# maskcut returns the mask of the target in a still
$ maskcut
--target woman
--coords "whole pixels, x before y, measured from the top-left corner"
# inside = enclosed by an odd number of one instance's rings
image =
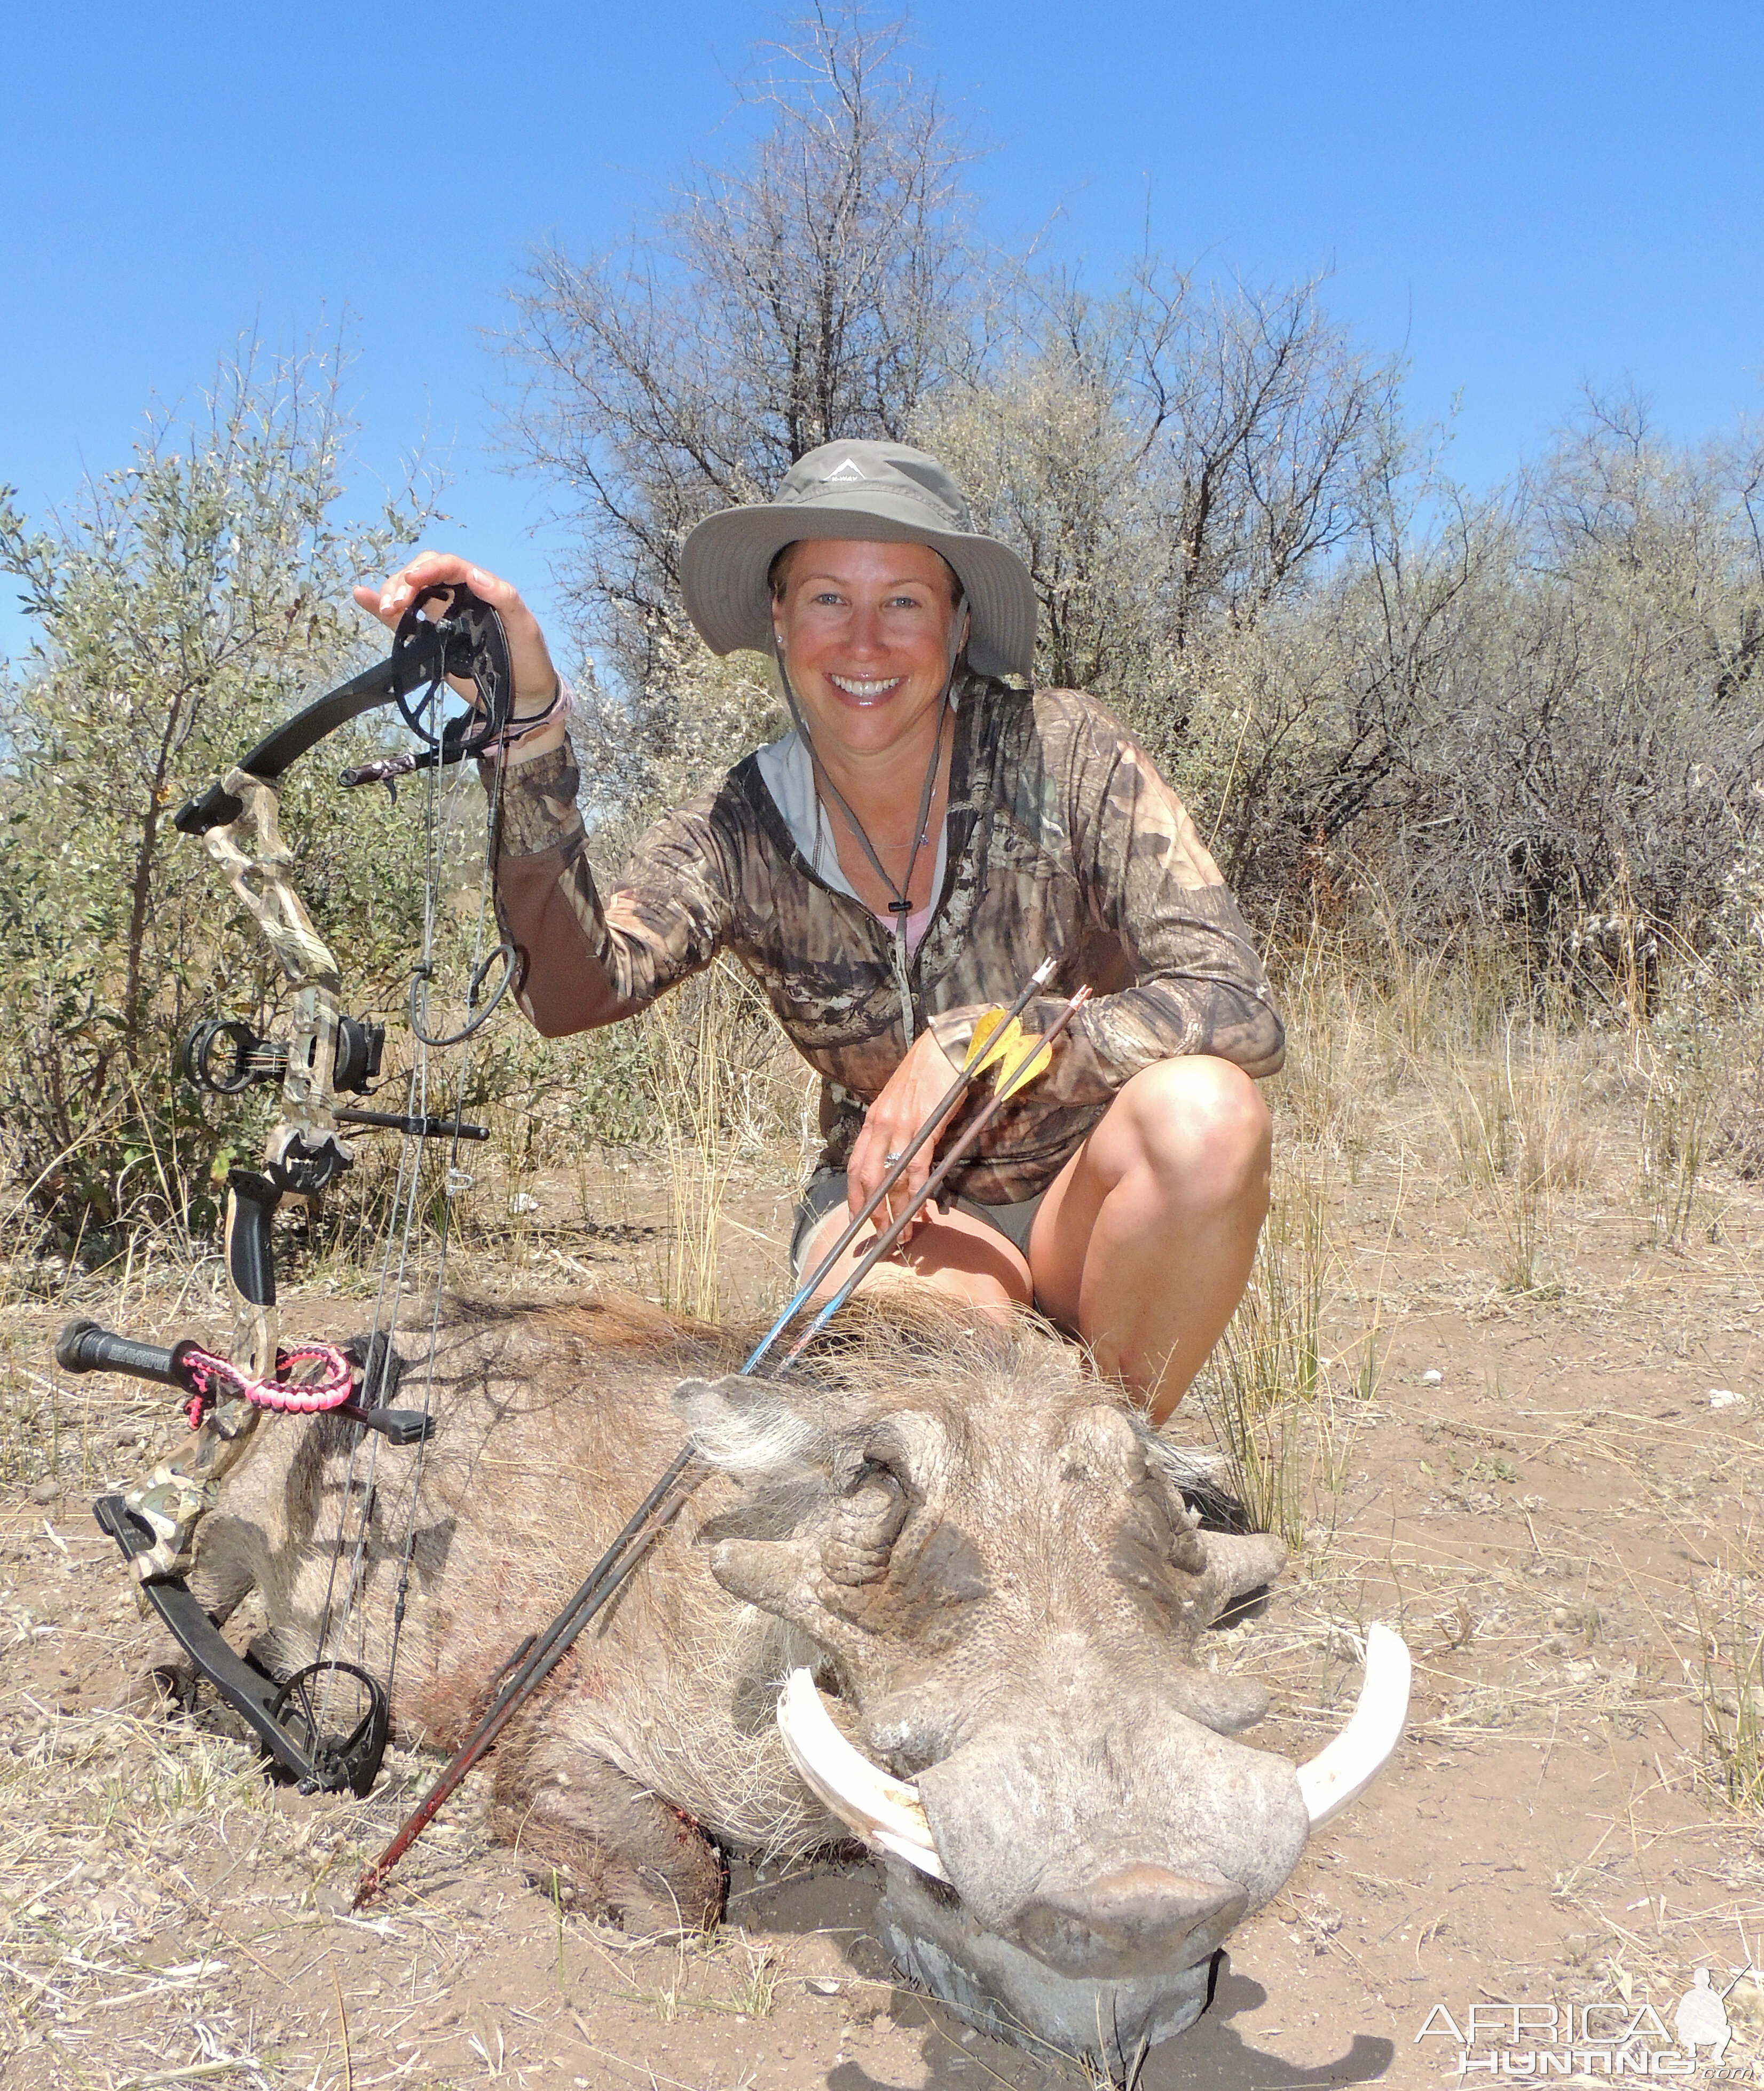
[[[603,901],[590,876],[558,680],[537,623],[511,587],[455,558],[424,554],[359,602],[394,626],[418,586],[463,580],[502,613],[525,735],[508,749],[497,899],[520,958],[519,1001],[546,1037],[623,1018],[727,948],[755,977],[796,1046],[822,1075],[823,1153],[798,1211],[793,1257],[805,1270],[869,1194],[949,1084],[982,1009],[1011,1000],[1044,955],[1057,959],[1055,981],[1024,1018],[1033,1031],[1084,981],[1094,989],[1043,1076],[993,1122],[950,1209],[922,1219],[898,1260],[940,1289],[977,1303],[1032,1302],[1071,1330],[1162,1421],[1180,1399],[1242,1296],[1267,1203],[1270,1119],[1253,1080],[1278,1071],[1284,1039],[1253,942],[1189,817],[1132,739],[1092,699],[1070,691],[1013,692],[999,679],[1029,674],[1037,610],[1029,572],[1007,546],[974,532],[964,498],[936,459],[901,445],[841,441],[800,459],[771,502],[712,515],[687,539],[680,569],[685,607],[712,649],[771,651],[796,725],[644,837],[624,882]],[[897,1210],[933,1166],[928,1148],[889,1202]],[[830,1278],[837,1284],[865,1244],[860,1239]]]

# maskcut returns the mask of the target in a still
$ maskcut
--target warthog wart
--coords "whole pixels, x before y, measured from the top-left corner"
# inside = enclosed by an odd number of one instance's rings
[[[883,1862],[878,1932],[904,1970],[988,2028],[1029,2044],[1098,2051],[1113,2065],[1199,2014],[1215,1948],[1291,1874],[1313,1824],[1364,1786],[1394,1743],[1401,1705],[1367,1714],[1307,1771],[1236,1739],[1266,1711],[1261,1685],[1208,1668],[1198,1644],[1220,1612],[1278,1574],[1284,1550],[1272,1537],[1201,1529],[1184,1459],[1038,1324],[866,1309],[800,1372],[776,1381],[731,1377],[740,1343],[621,1298],[568,1308],[451,1308],[435,1367],[436,1432],[412,1506],[408,1454],[367,1500],[347,1655],[384,1670],[406,1518],[416,1535],[392,1718],[404,1740],[455,1748],[483,1711],[498,1668],[554,1611],[689,1429],[707,1468],[670,1532],[502,1741],[493,1758],[495,1826],[541,1873],[561,1875],[584,1907],[645,1931],[713,1921],[724,1896],[726,1853],[796,1856],[860,1833]],[[270,1617],[252,1653],[278,1674],[309,1661],[346,1582],[324,1544],[347,1472],[347,1426],[323,1420],[264,1434],[205,1528],[191,1587],[217,1619],[257,1588]]]

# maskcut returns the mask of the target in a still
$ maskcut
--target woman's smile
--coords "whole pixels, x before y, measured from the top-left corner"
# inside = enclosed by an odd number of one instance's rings
[[[907,679],[902,675],[883,679],[857,678],[826,670],[826,679],[854,703],[866,705],[878,702],[891,696],[903,687]]]

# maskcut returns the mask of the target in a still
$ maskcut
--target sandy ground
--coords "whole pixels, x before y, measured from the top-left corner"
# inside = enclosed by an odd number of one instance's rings
[[[1262,1613],[1217,1636],[1219,1662],[1267,1677],[1276,1712],[1255,1740],[1302,1757],[1339,1727],[1359,1682],[1352,1636],[1369,1619],[1400,1626],[1415,1656],[1416,1692],[1408,1739],[1369,1799],[1317,1835],[1287,1889],[1233,1937],[1206,2016],[1146,2062],[1145,2089],[1485,2082],[1544,2048],[1551,2080],[1608,2081],[1612,2034],[1652,2007],[1667,2032],[1699,1967],[1723,1990],[1764,1953],[1764,1822],[1713,1790],[1704,1692],[1732,1692],[1727,1644],[1756,1648],[1764,1199],[1740,1181],[1706,1179],[1685,1248],[1654,1246],[1619,1142],[1548,1214],[1550,1282],[1518,1296],[1500,1287],[1496,1198],[1452,1180],[1420,1104],[1330,1186],[1327,1326],[1339,1352],[1304,1433],[1306,1546]],[[1078,2072],[997,2045],[898,1985],[866,1934],[874,1882],[862,1862],[777,1882],[737,1867],[724,1929],[701,1943],[646,1946],[557,1909],[482,1833],[477,1779],[414,1852],[370,1919],[347,1914],[358,1867],[400,1818],[427,1768],[399,1753],[370,1800],[300,1798],[264,1784],[250,1753],[209,1711],[168,1718],[128,1695],[170,1644],[136,1613],[113,1550],[90,1524],[89,1495],[132,1477],[167,1426],[163,1394],[114,1380],[60,1381],[45,1348],[61,1305],[6,1310],[11,1483],[0,1498],[0,2081],[11,2088],[212,2084],[363,2091],[371,2085],[655,2086],[689,2091],[1071,2085]],[[530,1238],[506,1282],[560,1290],[586,1271],[653,1289],[658,1218],[627,1184],[617,1223]],[[770,1300],[787,1192],[757,1164],[735,1188],[724,1231],[728,1290],[750,1308]],[[1745,1981],[1729,1994],[1728,2080],[1763,2080],[1764,1999]],[[206,1326],[207,1295],[186,1282],[183,1303],[149,1285],[129,1314],[140,1334]],[[1371,1399],[1355,1395],[1353,1367],[1370,1330],[1380,1362]],[[325,1302],[295,1299],[288,1326],[324,1326]]]

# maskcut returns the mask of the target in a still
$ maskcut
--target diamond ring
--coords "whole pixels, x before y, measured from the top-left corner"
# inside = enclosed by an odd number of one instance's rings
[[[891,1152],[885,1154],[885,1166],[891,1167],[900,1162],[904,1158],[900,1152]]]

